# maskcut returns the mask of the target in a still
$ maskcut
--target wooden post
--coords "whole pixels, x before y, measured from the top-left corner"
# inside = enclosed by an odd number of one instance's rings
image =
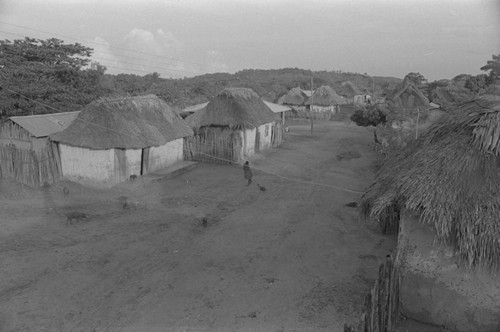
[[[313,86],[313,77],[311,77],[311,95],[310,112],[310,122],[311,136],[313,136],[313,103],[314,105],[313,98],[314,93]]]

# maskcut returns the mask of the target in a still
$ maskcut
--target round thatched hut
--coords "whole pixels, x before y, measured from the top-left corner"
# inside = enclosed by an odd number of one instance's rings
[[[291,115],[295,117],[306,117],[306,108],[305,103],[309,97],[300,87],[296,87],[289,90],[283,97],[282,104],[291,107],[292,110]]]
[[[60,153],[63,176],[68,179],[86,184],[97,186],[110,186],[128,179],[130,175],[142,175],[171,165],[183,159],[183,137],[194,135],[189,126],[170,108],[168,104],[154,95],[145,96],[101,98],[85,106],[73,122],[64,130],[51,136],[51,140],[57,142]]]
[[[329,120],[331,116],[338,113],[340,105],[344,105],[347,103],[344,97],[339,96],[333,88],[327,85],[323,85],[314,91],[312,96],[306,100],[305,104],[309,111],[310,115],[314,118],[325,119]]]
[[[186,159],[191,160],[225,163],[231,161],[238,162],[246,159],[251,156],[257,151],[272,147],[274,140],[278,137],[277,124],[281,124],[280,117],[273,112],[254,91],[248,88],[228,88],[221,92],[204,107],[186,118],[186,122],[195,131],[195,136],[186,140]]]
[[[399,223],[399,234],[397,263],[400,269],[400,312],[408,317],[459,331],[472,331],[491,332],[500,330],[500,192],[500,96],[485,96],[462,104],[453,112],[434,124],[410,147],[384,164],[375,181],[363,197],[361,206],[364,216],[378,219],[381,224]]]

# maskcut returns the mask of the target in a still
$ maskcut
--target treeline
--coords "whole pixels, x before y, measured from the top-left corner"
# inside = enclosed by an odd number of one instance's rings
[[[293,68],[270,70],[247,69],[234,74],[222,73],[207,74],[189,78],[175,79],[161,78],[157,72],[142,76],[131,74],[110,75],[106,73],[106,68],[98,63],[90,61],[94,49],[78,44],[65,44],[62,40],[54,38],[44,40],[27,37],[19,40],[0,40],[0,118],[4,119],[11,116],[29,115],[77,110],[99,97],[111,95],[130,95],[155,94],[177,109],[181,109],[187,106],[207,101],[218,92],[227,87],[249,87],[265,99],[271,101],[275,101],[293,87],[311,89],[311,77],[315,88],[325,84],[341,89],[343,81],[351,81],[362,91],[379,93],[401,81],[397,78],[385,77],[372,77],[365,74],[343,72],[338,70],[334,71],[315,71]]]
[[[218,92],[227,87],[247,87],[252,89],[263,98],[273,102],[286,93],[293,87],[300,87],[306,90],[311,89],[311,77],[315,88],[324,85],[329,85],[342,91],[342,82],[351,81],[363,92],[381,94],[385,89],[395,86],[402,79],[387,77],[371,77],[363,74],[345,73],[334,71],[314,71],[295,68],[265,70],[251,69],[239,71],[234,74],[223,73],[207,74],[190,78],[176,79],[163,79],[156,73],[141,76],[130,74],[104,75],[104,86],[106,90],[111,90],[117,93],[137,94],[152,93],[157,95],[175,107],[180,108],[207,101]]]
[[[0,40],[0,119],[15,116],[71,111],[77,110],[99,97],[113,95],[132,95],[155,94],[177,109],[207,101],[218,92],[227,87],[249,87],[266,100],[274,102],[292,88],[297,87],[307,90],[311,89],[311,78],[315,88],[324,85],[329,85],[342,95],[347,86],[355,86],[359,92],[381,96],[391,92],[403,81],[399,78],[370,76],[366,74],[343,72],[338,70],[326,71],[314,71],[295,68],[273,69],[269,70],[251,69],[243,70],[233,74],[225,73],[207,74],[189,78],[175,79],[162,78],[157,72],[141,76],[132,74],[111,75],[106,73],[106,68],[98,63],[91,61],[92,49],[79,44],[66,44],[61,40],[54,38],[44,40],[27,37],[19,40]],[[475,76],[467,75],[459,75],[453,80],[463,82],[462,86],[475,93],[482,93],[494,82],[499,71],[500,56],[495,56],[482,69],[490,73]],[[431,90],[442,85],[449,85],[449,80],[434,82],[421,86],[426,80],[417,73],[409,73],[411,77],[428,96],[433,95]],[[343,84],[348,81],[353,84]]]

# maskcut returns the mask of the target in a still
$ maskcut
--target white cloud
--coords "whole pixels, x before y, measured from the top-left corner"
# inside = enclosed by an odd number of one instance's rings
[[[123,37],[123,48],[130,51],[123,51],[121,57],[134,64],[129,69],[136,69],[138,75],[141,75],[152,72],[159,72],[162,77],[175,77],[190,76],[189,69],[187,65],[181,60],[184,47],[183,43],[179,40],[170,32],[166,32],[159,28],[154,32],[138,28],[134,28]]]
[[[126,67],[125,66],[117,55],[112,47],[109,42],[100,37],[94,37],[92,47],[95,50],[92,56],[92,60],[98,62],[102,65],[107,66],[107,73],[118,73],[123,72],[122,68]]]

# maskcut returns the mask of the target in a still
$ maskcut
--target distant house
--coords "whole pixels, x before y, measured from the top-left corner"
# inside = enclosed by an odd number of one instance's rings
[[[354,97],[357,95],[363,95],[363,93],[360,88],[358,88],[355,84],[350,81],[345,81],[341,83],[339,88],[337,92],[339,92],[337,93],[345,98],[346,98],[346,103],[350,104],[354,103]]]
[[[417,108],[424,109],[429,109],[430,107],[428,98],[411,82],[404,82],[389,94],[386,98],[389,101],[398,109],[409,110],[413,110]]]
[[[303,90],[298,87],[290,89],[287,94],[284,96],[282,104],[291,107],[293,112],[296,113],[301,113],[305,112],[306,108],[305,103],[310,96],[309,96]]]
[[[306,107],[308,110],[309,117],[312,116],[313,118],[329,120],[333,114],[337,114],[339,110],[339,106],[346,104],[345,98],[340,96],[336,93],[334,89],[329,86],[324,85],[315,90],[314,94],[305,102]]]
[[[143,175],[171,165],[183,159],[183,137],[192,136],[193,132],[185,122],[170,108],[168,104],[154,95],[145,96],[110,98],[101,98],[85,106],[72,124],[64,130],[51,136],[52,140],[58,144],[60,153],[63,176],[68,179],[88,185],[103,187],[109,187],[125,180],[131,175]]]
[[[220,93],[205,106],[185,119],[189,126],[194,129],[195,137],[185,139],[185,159],[219,163],[240,162],[252,156],[255,152],[269,148],[273,145],[273,132],[276,128],[276,115],[259,97],[253,90],[246,88],[228,88]]]
[[[6,121],[0,125],[0,177],[13,179],[28,186],[35,188],[45,184],[51,184],[59,180],[61,173],[59,157],[59,153],[56,147],[52,145],[48,137],[51,134],[64,130],[77,116],[79,112],[72,112],[25,116],[19,116],[11,117]]]
[[[353,99],[354,105],[357,106],[364,106],[369,105],[373,103],[372,100],[371,96],[366,94],[362,94],[360,95],[355,95]]]

